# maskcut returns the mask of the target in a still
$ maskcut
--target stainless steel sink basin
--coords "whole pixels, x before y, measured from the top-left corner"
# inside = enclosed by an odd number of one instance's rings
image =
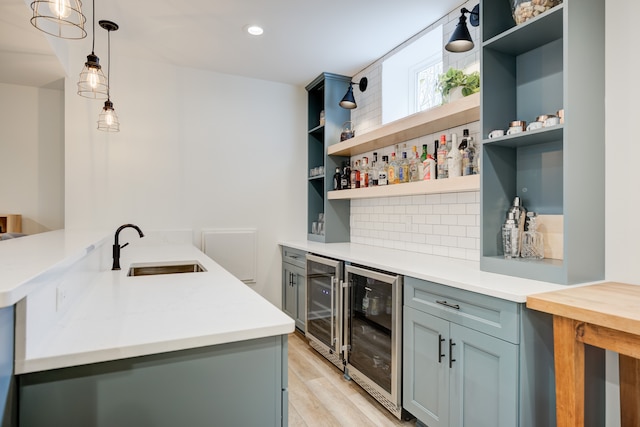
[[[163,262],[145,263],[131,264],[127,276],[139,276],[152,275],[171,274],[192,273],[203,272],[207,271],[198,261],[178,261],[176,262]]]

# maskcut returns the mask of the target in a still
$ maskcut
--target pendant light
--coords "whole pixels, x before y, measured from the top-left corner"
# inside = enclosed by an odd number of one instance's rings
[[[78,95],[88,98],[97,99],[107,99],[108,84],[107,79],[104,74],[99,63],[99,58],[94,54],[95,44],[95,0],[93,0],[93,7],[92,50],[91,54],[87,56],[87,60],[79,78],[78,85]]]
[[[120,124],[116,113],[113,107],[113,104],[110,99],[110,84],[107,87],[107,99],[104,104],[104,106],[99,116],[98,125],[98,130],[109,132],[119,132],[120,128],[119,129]],[[113,22],[105,20],[100,20],[99,22],[100,26],[108,31],[108,81],[110,82],[110,66],[111,62],[110,55],[110,32],[118,30],[118,25]]]
[[[87,33],[84,27],[86,19],[82,12],[80,0],[36,0],[31,3],[31,7],[33,11],[33,16],[30,21],[33,26],[42,31],[53,36],[65,39],[81,39],[86,37]]]

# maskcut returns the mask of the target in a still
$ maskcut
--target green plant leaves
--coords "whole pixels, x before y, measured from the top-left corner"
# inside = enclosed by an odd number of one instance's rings
[[[438,89],[441,93],[444,100],[447,98],[452,89],[458,87],[462,87],[462,93],[464,97],[480,91],[480,74],[476,71],[466,75],[462,70],[451,68],[444,73],[438,76]]]

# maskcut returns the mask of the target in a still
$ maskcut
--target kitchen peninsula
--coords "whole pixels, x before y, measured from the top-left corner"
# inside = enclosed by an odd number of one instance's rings
[[[292,320],[193,246],[178,244],[148,244],[123,232],[120,241],[133,243],[122,251],[120,271],[111,271],[111,233],[60,230],[5,242],[1,245],[0,314],[10,320],[15,310],[15,356],[6,353],[12,348],[13,331],[2,324],[2,361],[15,359],[10,377],[16,383],[1,391],[9,396],[6,400],[20,403],[4,409],[6,419],[19,416],[20,426],[63,425],[69,426],[212,425],[217,425],[286,425],[287,407],[287,334],[293,331],[294,324]],[[205,269],[201,272],[130,277],[126,274],[131,264],[180,262],[195,261]],[[7,363],[2,363],[2,377],[7,379]]]

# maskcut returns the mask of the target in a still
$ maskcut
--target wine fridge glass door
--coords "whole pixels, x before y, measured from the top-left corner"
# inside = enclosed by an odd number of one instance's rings
[[[341,333],[339,326],[339,316],[341,312],[339,308],[341,303],[340,292],[341,263],[337,261],[307,255],[307,306],[306,333],[334,352],[339,353],[341,346]]]
[[[398,392],[398,378],[399,368],[398,364],[400,324],[401,320],[398,304],[400,294],[398,285],[399,277],[347,265],[346,272],[346,278],[349,285],[347,328],[348,363],[350,370],[354,368],[391,396]]]

